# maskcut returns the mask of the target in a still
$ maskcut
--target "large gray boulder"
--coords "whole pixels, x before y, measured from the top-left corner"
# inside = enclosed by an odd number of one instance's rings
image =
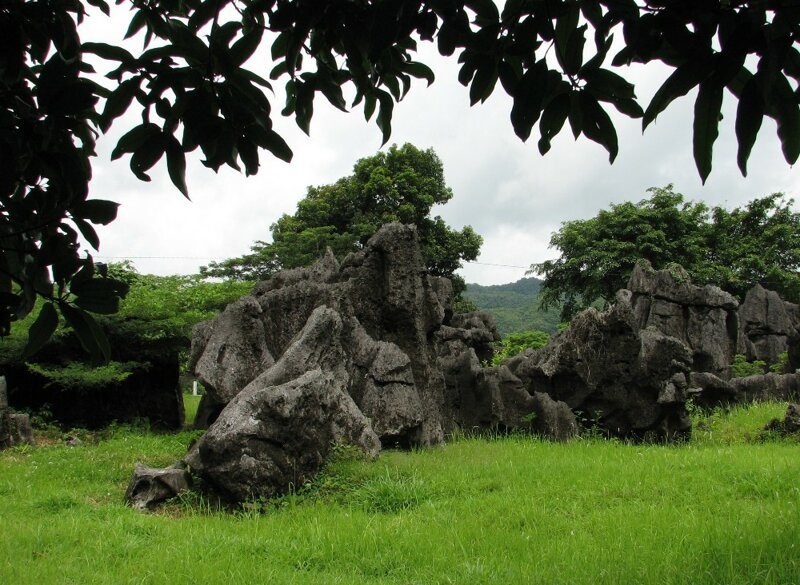
[[[346,392],[343,381],[317,367],[290,381],[276,386],[260,378],[253,381],[229,403],[215,422],[190,451],[185,460],[191,470],[222,496],[236,502],[284,494],[293,488],[300,488],[320,471],[334,444],[357,445],[367,456],[376,457],[380,449],[380,442],[366,418]]]

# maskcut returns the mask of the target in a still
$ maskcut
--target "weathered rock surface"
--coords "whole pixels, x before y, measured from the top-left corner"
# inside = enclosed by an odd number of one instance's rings
[[[637,325],[640,329],[653,328],[686,344],[692,351],[692,371],[707,372],[722,378],[729,378],[729,367],[736,352],[737,313],[738,301],[731,295],[714,286],[694,286],[686,273],[680,269],[654,271],[638,264],[633,271],[627,287],[632,293],[631,302]]]
[[[690,423],[685,408],[688,387],[687,378],[691,364],[691,351],[680,340],[651,329],[640,331],[630,301],[631,294],[618,294],[617,302],[604,312],[590,309],[576,317],[567,330],[553,337],[548,345],[540,350],[524,352],[506,362],[512,373],[520,379],[529,393],[540,392],[567,404],[571,410],[581,413],[588,423],[593,424],[616,436],[637,437],[652,436],[670,439],[690,432]]]
[[[261,306],[251,297],[247,296],[231,304],[215,319],[198,324],[193,331],[192,351],[189,364],[205,387],[209,400],[214,403],[226,404],[245,386],[259,374],[275,362],[267,346],[264,325],[261,319]]]
[[[696,405],[706,409],[733,404],[741,401],[741,396],[733,386],[728,382],[712,374],[705,372],[692,372],[690,378],[690,387],[689,392],[693,401]]]
[[[191,477],[183,465],[177,464],[165,469],[150,468],[137,462],[132,478],[126,490],[125,499],[130,506],[140,510],[153,510],[164,502],[189,489],[191,485]]]
[[[3,449],[22,444],[34,445],[34,438],[33,431],[28,415],[19,413],[15,413],[9,408],[7,394],[7,383],[4,376],[0,376],[0,449]]]
[[[710,373],[725,381],[731,377],[730,365],[735,354],[744,354],[748,361],[763,360],[769,365],[777,363],[782,353],[787,352],[789,359],[787,373],[794,372],[800,365],[800,306],[782,300],[778,294],[756,284],[746,295],[741,305],[729,294],[714,286],[694,286],[681,268],[655,271],[638,264],[633,271],[627,288],[632,292],[632,303],[638,326],[643,329],[651,327],[683,341],[692,351],[692,371]]]
[[[342,443],[359,446],[369,456],[375,457],[380,449],[380,442],[366,418],[346,392],[341,380],[317,368],[281,385],[271,385],[261,377],[254,380],[227,405],[217,420],[196,444],[185,459],[194,472],[226,498],[240,502],[261,497],[270,497],[285,493],[291,486],[300,487],[316,475],[324,463],[333,445]]]
[[[553,400],[549,395],[539,392],[533,392],[533,411],[532,430],[543,437],[558,441],[566,441],[576,436],[579,429],[575,415],[565,402]]]
[[[763,375],[751,376],[731,379],[729,383],[736,393],[738,402],[746,402],[772,400],[795,400],[800,398],[800,374],[782,374],[771,373]]]
[[[391,223],[375,234],[363,251],[349,255],[340,266],[330,253],[314,266],[282,272],[255,287],[252,294],[238,303],[248,311],[233,312],[197,329],[193,350],[200,380],[214,388],[212,403],[218,411],[245,386],[245,379],[290,367],[283,354],[300,350],[292,344],[318,307],[325,306],[338,314],[343,323],[341,334],[346,356],[343,366],[350,378],[344,386],[372,421],[376,430],[386,441],[413,444],[436,444],[443,440],[442,410],[444,399],[444,380],[436,362],[437,353],[432,338],[452,309],[452,289],[446,280],[428,276],[425,272],[414,227]],[[258,347],[257,351],[245,352],[245,364],[238,364],[237,352],[233,352],[224,370],[242,372],[239,376],[222,377],[218,349],[232,344]],[[294,375],[299,375],[310,367],[301,355],[292,360]],[[267,354],[278,361],[273,365],[259,368],[258,363]],[[223,332],[229,329],[237,330],[228,337]],[[230,326],[219,322],[231,318]],[[207,423],[213,422],[215,416],[207,416]]]
[[[790,347],[800,345],[800,306],[782,300],[776,292],[767,290],[756,284],[747,294],[738,312],[739,330],[737,353],[745,355],[748,361],[762,360],[769,364],[778,362],[782,353],[789,351]],[[797,368],[799,364],[795,361],[789,365],[791,373]]]

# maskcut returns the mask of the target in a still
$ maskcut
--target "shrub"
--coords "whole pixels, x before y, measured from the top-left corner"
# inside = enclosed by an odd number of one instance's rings
[[[545,346],[549,339],[549,335],[543,331],[527,331],[523,332],[510,334],[497,345],[495,354],[491,364],[495,366],[527,349],[538,349]]]
[[[743,354],[736,354],[731,365],[732,378],[735,378],[759,375],[766,373],[766,363],[762,360],[755,360],[749,363]]]

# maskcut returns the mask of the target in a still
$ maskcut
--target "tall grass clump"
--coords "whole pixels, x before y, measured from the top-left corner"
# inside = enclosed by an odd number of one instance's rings
[[[272,583],[411,584],[481,583],[504,584],[791,584],[800,582],[800,460],[797,442],[757,434],[769,419],[782,414],[785,404],[750,406],[701,415],[707,428],[680,445],[631,444],[588,437],[561,445],[526,436],[462,437],[442,447],[411,451],[385,451],[375,463],[342,448],[316,481],[282,498],[251,503],[234,513],[203,497],[192,493],[152,514],[140,514],[124,506],[121,499],[135,461],[162,467],[181,457],[197,433],[157,434],[142,429],[116,428],[101,440],[71,449],[61,444],[0,452],[0,583],[160,583],[180,584],[244,582]]]

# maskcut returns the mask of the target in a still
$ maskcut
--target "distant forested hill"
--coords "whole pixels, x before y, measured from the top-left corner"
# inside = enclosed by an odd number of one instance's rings
[[[535,278],[524,278],[512,283],[501,285],[484,286],[475,284],[468,284],[466,290],[463,295],[474,302],[479,308],[489,311],[495,316],[501,335],[505,336],[510,333],[532,330],[541,330],[552,333],[556,330],[560,321],[558,309],[553,309],[543,312],[539,310],[538,294],[542,281]]]

